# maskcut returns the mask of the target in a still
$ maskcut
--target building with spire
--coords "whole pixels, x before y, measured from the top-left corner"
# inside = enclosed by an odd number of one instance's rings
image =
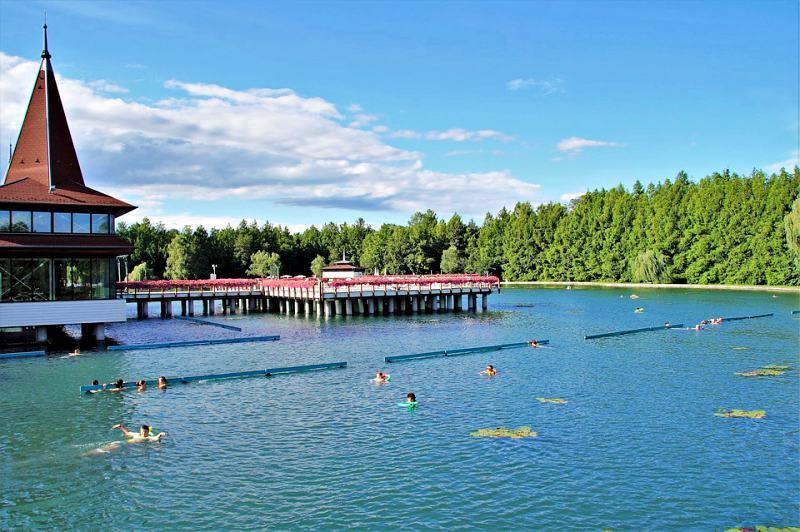
[[[41,61],[20,133],[0,189],[0,331],[28,327],[36,328],[36,341],[47,340],[47,326],[81,323],[83,335],[92,334],[99,340],[104,338],[104,323],[126,320],[125,300],[116,298],[117,257],[131,253],[133,247],[115,234],[115,219],[133,210],[134,206],[91,188],[85,184],[52,67],[45,23]]]

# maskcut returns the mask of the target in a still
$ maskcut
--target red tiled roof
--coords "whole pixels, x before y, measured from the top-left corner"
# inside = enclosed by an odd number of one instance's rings
[[[70,254],[99,252],[105,254],[113,253],[118,255],[132,253],[133,246],[121,238],[115,235],[63,235],[40,233],[7,233],[0,235],[0,252],[4,253],[13,252],[66,252]]]
[[[61,100],[46,44],[46,31],[45,27],[45,49],[42,54],[42,60],[23,123],[0,194],[0,202],[36,203],[111,207],[117,209],[117,215],[132,211],[135,207],[90,188],[86,187]],[[51,185],[56,189],[54,194],[49,193]]]
[[[72,183],[62,187],[57,187],[53,192],[49,192],[49,187],[32,178],[23,178],[0,186],[0,203],[40,204],[69,206],[74,207],[101,207],[114,211],[115,216],[120,216],[135,209],[132,205],[85,186]]]
[[[346,264],[335,263],[328,266],[323,267],[322,270],[323,272],[334,271],[364,271],[364,268],[354,265],[350,263]]]

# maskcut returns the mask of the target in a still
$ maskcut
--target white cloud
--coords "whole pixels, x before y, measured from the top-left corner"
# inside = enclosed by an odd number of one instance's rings
[[[513,137],[491,129],[477,130],[466,130],[462,128],[453,128],[443,131],[436,131],[420,132],[407,129],[397,130],[388,135],[392,138],[411,139],[423,139],[437,141],[450,141],[454,142],[477,141],[489,139],[493,139],[508,142],[513,140]]]
[[[561,79],[551,79],[517,78],[506,83],[506,88],[511,91],[519,91],[535,89],[542,95],[549,95],[558,92],[562,92],[561,85]]]
[[[172,200],[236,199],[286,205],[371,211],[405,212],[430,208],[442,213],[458,211],[467,215],[479,215],[519,201],[536,201],[538,187],[502,170],[479,173],[452,174],[425,169],[420,154],[386,144],[375,131],[348,127],[336,105],[322,98],[302,96],[289,89],[258,88],[235,90],[218,85],[170,80],[164,84],[173,94],[156,102],[108,94],[97,83],[57,77],[85,177],[90,185],[142,206],[144,213],[168,213],[178,225],[190,218],[223,221],[239,217],[220,210],[210,217],[201,212],[176,214],[169,208]],[[0,139],[17,136],[39,63],[0,52]],[[425,133],[426,137],[455,141],[505,138],[494,130],[469,131],[456,129]]]
[[[565,193],[560,196],[560,202],[568,203],[573,200],[582,197],[588,191],[585,189],[579,192]]]
[[[347,107],[348,111],[352,113],[359,113],[363,111],[363,107],[361,105],[357,104],[352,104]]]
[[[790,158],[785,160],[770,164],[765,167],[765,172],[770,173],[775,173],[779,172],[784,167],[787,171],[791,172],[795,166],[800,166],[800,150],[795,150]]]
[[[127,89],[116,84],[109,82],[105,80],[96,80],[87,83],[88,86],[95,90],[99,92],[112,93],[124,94],[129,92]]]
[[[357,128],[366,126],[378,119],[376,115],[367,114],[363,113],[356,114],[348,126]]]
[[[577,137],[571,137],[562,140],[557,143],[556,147],[559,151],[566,152],[579,152],[585,148],[598,147],[622,147],[623,144],[607,141],[593,140]]]
[[[373,132],[378,133],[385,133],[389,131],[389,127],[382,125],[377,125],[379,126],[374,126],[372,129]]]

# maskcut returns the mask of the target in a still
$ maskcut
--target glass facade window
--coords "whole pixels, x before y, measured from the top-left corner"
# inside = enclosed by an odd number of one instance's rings
[[[0,258],[0,302],[18,302],[33,301],[107,299],[115,297],[114,286],[114,258],[96,258]]]
[[[10,211],[6,211],[0,210],[0,232],[6,232],[11,231],[11,220],[10,215],[11,215]]]
[[[15,259],[11,259],[11,273],[10,288],[12,301],[46,301],[51,299],[50,286],[51,275],[50,266],[51,261],[48,259]]]
[[[72,232],[75,233],[90,233],[91,225],[90,214],[86,213],[73,213]]]
[[[55,212],[53,215],[53,231],[57,233],[72,233],[72,213]]]
[[[12,231],[19,232],[30,232],[32,224],[32,213],[29,211],[12,211],[11,216]]]
[[[92,233],[99,234],[109,234],[109,214],[91,214]]]
[[[51,212],[39,212],[35,211],[33,214],[33,232],[44,232],[48,233],[52,231],[51,216]]]
[[[108,215],[109,217],[109,233],[113,234],[114,232],[115,234],[115,216],[113,215]]]
[[[0,301],[6,302],[11,300],[11,293],[10,289],[11,285],[11,260],[6,258],[0,258]]]

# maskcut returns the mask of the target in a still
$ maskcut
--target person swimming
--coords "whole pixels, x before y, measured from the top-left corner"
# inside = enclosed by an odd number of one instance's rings
[[[68,353],[67,357],[68,356],[72,357],[73,356],[80,356],[81,354],[81,352],[79,348],[77,348],[72,352]]]
[[[124,390],[124,383],[123,379],[119,379],[113,383],[111,388],[106,388],[106,391],[115,392],[120,392]],[[106,387],[108,386],[107,384]]]
[[[496,375],[497,374],[497,370],[493,367],[494,366],[490,364],[488,365],[487,365],[486,369],[480,372],[480,374],[484,374],[488,376],[488,377],[492,377]]]
[[[117,429],[121,430],[129,443],[158,442],[167,434],[163,432],[153,435],[148,425],[142,425],[138,433],[130,431],[124,424],[117,424],[112,426],[112,430]]]
[[[703,322],[699,323],[700,324],[695,325],[693,329],[697,331],[704,330]]]
[[[635,313],[642,313],[646,310],[642,307],[636,307],[635,309]]]
[[[167,389],[168,384],[165,376],[160,376],[158,379],[158,383],[157,385],[158,389]]]
[[[406,403],[411,404],[415,404],[417,403],[416,394],[412,392],[408,392],[406,398]]]
[[[136,386],[137,384],[137,390],[140,391],[146,391],[146,385],[147,385],[145,380],[139,380],[141,381],[137,381]]]
[[[530,347],[535,348],[537,348],[539,345],[538,341],[534,339],[529,342]]]
[[[389,380],[389,375],[386,373],[382,372],[378,371],[375,376],[374,381],[377,384],[383,384],[388,382]]]
[[[664,323],[664,327],[666,328],[670,328],[671,327],[671,323],[667,321],[667,322]]]

